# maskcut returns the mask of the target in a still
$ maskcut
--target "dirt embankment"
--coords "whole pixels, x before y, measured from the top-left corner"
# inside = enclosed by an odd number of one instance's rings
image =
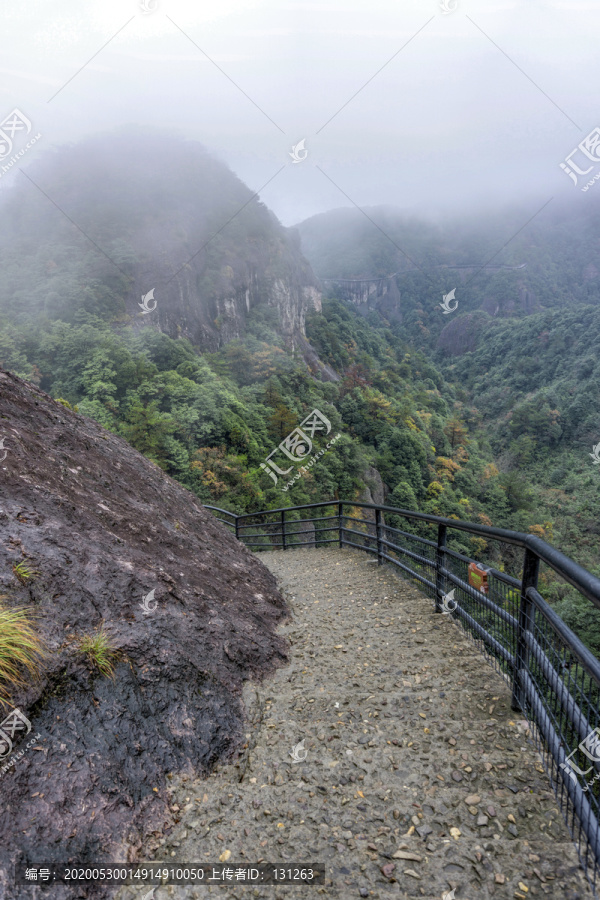
[[[218,761],[232,756],[243,741],[242,685],[247,678],[260,678],[286,659],[286,641],[274,631],[287,613],[273,576],[202,507],[199,501],[121,439],[59,404],[35,388],[0,369],[0,565],[0,604],[6,607],[27,606],[34,610],[36,626],[48,645],[49,655],[40,683],[12,696],[12,702],[32,722],[32,732],[15,736],[15,753],[38,733],[42,736],[0,778],[0,896],[28,896],[28,888],[14,889],[11,863],[119,861],[134,861],[143,843],[146,850],[173,826],[168,800],[168,773],[202,776]],[[113,680],[99,674],[77,647],[79,638],[104,623],[121,655]],[[12,571],[19,562],[40,573],[21,583]],[[152,590],[155,597],[147,614],[140,604]],[[53,898],[72,896],[64,889],[54,888]]]

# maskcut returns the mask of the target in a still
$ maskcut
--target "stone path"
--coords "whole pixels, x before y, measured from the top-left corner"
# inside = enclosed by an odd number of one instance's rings
[[[181,820],[155,853],[147,853],[147,860],[178,862],[319,862],[326,866],[326,884],[319,887],[183,886],[159,887],[153,899],[220,896],[277,900],[293,896],[336,898],[443,898],[556,898],[574,900],[592,897],[537,753],[528,737],[525,719],[510,710],[510,689],[448,616],[434,613],[433,603],[392,571],[355,550],[308,550],[262,553],[259,558],[276,574],[294,616],[281,630],[291,642],[290,663],[265,684],[247,687],[244,695],[250,722],[242,756],[204,781],[173,779],[173,808]],[[120,888],[118,899],[142,898],[148,889]],[[301,741],[307,758],[295,764],[290,753]]]

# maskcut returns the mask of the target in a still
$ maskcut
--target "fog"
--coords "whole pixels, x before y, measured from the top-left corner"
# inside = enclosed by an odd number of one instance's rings
[[[234,170],[287,226],[334,207],[390,205],[430,218],[498,207],[517,201],[533,216],[551,198],[585,205],[589,198],[559,165],[598,124],[600,2],[445,0],[357,3],[220,0],[219,4],[200,4],[186,0],[30,1],[24,5],[4,3],[1,12],[0,121],[17,109],[31,124],[31,133],[13,133],[13,155],[32,136],[41,135],[0,179],[1,191],[41,154],[64,143],[130,123],[168,130],[201,142]],[[573,158],[583,170],[595,163],[580,154]],[[299,141],[304,141],[295,163],[290,154]],[[600,152],[594,143],[590,154],[600,162]],[[120,154],[119,139],[115,136],[114,155]]]

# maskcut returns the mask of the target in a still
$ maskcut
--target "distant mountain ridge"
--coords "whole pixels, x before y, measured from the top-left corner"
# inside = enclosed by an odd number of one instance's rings
[[[197,143],[138,129],[90,138],[74,145],[58,148],[27,169],[25,178],[7,193],[2,205],[4,227],[0,242],[0,267],[3,272],[0,314],[24,319],[31,315],[72,321],[80,310],[114,321],[153,324],[171,337],[185,336],[201,350],[213,351],[244,334],[248,314],[260,304],[277,309],[281,336],[290,350],[305,345],[304,326],[306,311],[321,309],[319,283],[300,250],[298,235],[282,226],[272,212],[229,169]],[[156,306],[151,313],[140,310],[140,301],[152,290]]]
[[[363,316],[374,310],[387,321],[403,323],[403,337],[425,347],[456,354],[473,348],[494,319],[524,317],[551,308],[569,308],[575,304],[599,304],[600,296],[600,210],[596,201],[587,204],[554,204],[533,220],[529,210],[513,208],[485,216],[458,217],[453,221],[431,224],[403,211],[388,207],[342,208],[314,216],[297,225],[304,251],[328,294],[355,304]],[[456,288],[459,306],[449,322],[438,309],[444,293]]]

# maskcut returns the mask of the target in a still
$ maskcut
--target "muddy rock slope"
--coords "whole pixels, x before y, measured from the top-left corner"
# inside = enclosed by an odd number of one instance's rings
[[[217,762],[235,758],[245,730],[242,690],[245,679],[260,679],[287,660],[285,638],[275,632],[288,613],[272,574],[227,532],[194,497],[126,443],[27,383],[0,369],[0,611],[26,607],[34,629],[47,646],[39,677],[23,688],[8,690],[11,701],[0,710],[2,720],[16,707],[32,727],[14,730],[12,750],[0,742],[0,897],[34,897],[39,888],[14,886],[13,863],[89,863],[95,861],[135,861],[168,834],[174,824],[169,804],[170,778],[205,776]],[[101,673],[97,658],[81,649],[82,638],[106,635],[113,650],[114,675]],[[104,896],[100,891],[54,886],[50,892],[53,898]]]

